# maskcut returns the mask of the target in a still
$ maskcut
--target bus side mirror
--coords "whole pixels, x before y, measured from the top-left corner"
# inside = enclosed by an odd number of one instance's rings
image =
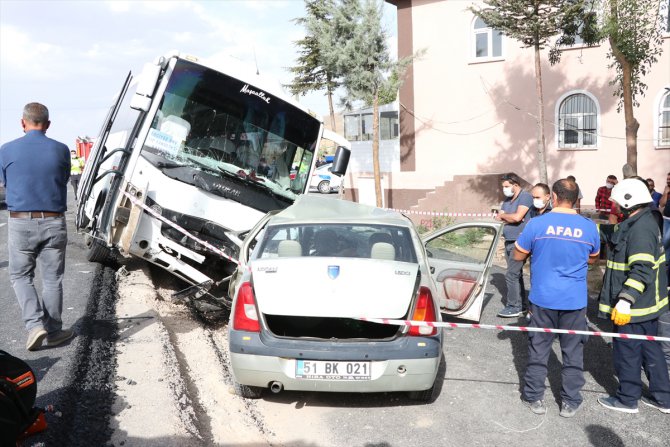
[[[131,100],[130,107],[136,110],[148,111],[151,104],[151,98],[153,95],[161,73],[161,65],[146,64],[145,65],[139,77],[137,87],[134,95]]]
[[[351,151],[343,146],[338,146],[334,157],[332,166],[331,173],[340,176],[344,175],[347,169],[349,162]]]

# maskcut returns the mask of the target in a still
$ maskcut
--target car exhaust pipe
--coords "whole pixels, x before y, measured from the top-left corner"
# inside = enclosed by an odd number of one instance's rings
[[[277,381],[273,381],[270,385],[270,390],[274,393],[276,394],[281,392],[283,389],[283,385],[282,383]]]

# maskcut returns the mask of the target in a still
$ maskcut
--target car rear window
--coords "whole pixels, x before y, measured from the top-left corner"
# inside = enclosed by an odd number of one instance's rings
[[[417,263],[411,236],[408,228],[381,225],[355,224],[311,224],[309,225],[292,225],[270,226],[266,228],[263,238],[257,250],[256,257],[261,259],[281,257],[304,257],[308,256],[370,258],[385,260]]]

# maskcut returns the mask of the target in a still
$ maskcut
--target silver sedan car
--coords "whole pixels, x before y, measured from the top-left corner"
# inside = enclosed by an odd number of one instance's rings
[[[241,265],[231,283],[232,308],[229,329],[230,360],[237,393],[243,397],[258,398],[265,388],[275,392],[290,390],[334,392],[378,392],[405,391],[413,399],[430,402],[436,398],[443,382],[445,362],[443,355],[441,329],[369,322],[364,318],[441,321],[442,313],[478,320],[490,264],[500,231],[500,224],[492,222],[467,223],[434,232],[422,239],[409,219],[398,213],[346,201],[306,195],[281,212],[268,214],[246,237],[242,251]]]

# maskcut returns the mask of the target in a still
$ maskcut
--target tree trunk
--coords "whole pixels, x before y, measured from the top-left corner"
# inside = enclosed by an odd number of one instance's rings
[[[639,123],[634,115],[634,111],[632,85],[633,68],[619,48],[615,36],[610,33],[609,42],[615,59],[621,70],[622,76],[621,81],[622,83],[621,88],[625,120],[626,150],[626,157],[627,163],[632,171],[632,175],[637,175],[637,134],[639,127]],[[612,2],[611,7],[615,18],[617,13],[616,2]]]
[[[326,81],[327,89],[327,94],[329,110],[331,123],[331,129],[333,132],[337,132],[336,126],[335,115],[332,96],[333,96],[333,90],[331,86],[331,80],[329,75],[327,75],[327,83]]]
[[[536,37],[534,48],[535,68],[536,91],[537,99],[537,151],[540,181],[543,183],[548,184],[548,179],[546,157],[545,126],[544,112],[543,93],[539,38]]]
[[[637,176],[637,134],[639,127],[639,123],[635,117],[633,111],[632,86],[632,68],[629,62],[623,58],[621,60],[617,59],[621,65],[623,76],[623,83],[622,87],[625,123],[627,163],[632,169],[632,174]]]
[[[383,207],[381,181],[379,158],[379,104],[378,91],[376,91],[374,95],[373,104],[373,132],[372,151],[373,165],[374,179],[376,202],[377,207]]]
[[[335,115],[333,105],[332,94],[333,93],[329,91],[327,94],[328,98],[329,111],[330,113],[331,129],[333,132],[337,132],[336,125]]]

